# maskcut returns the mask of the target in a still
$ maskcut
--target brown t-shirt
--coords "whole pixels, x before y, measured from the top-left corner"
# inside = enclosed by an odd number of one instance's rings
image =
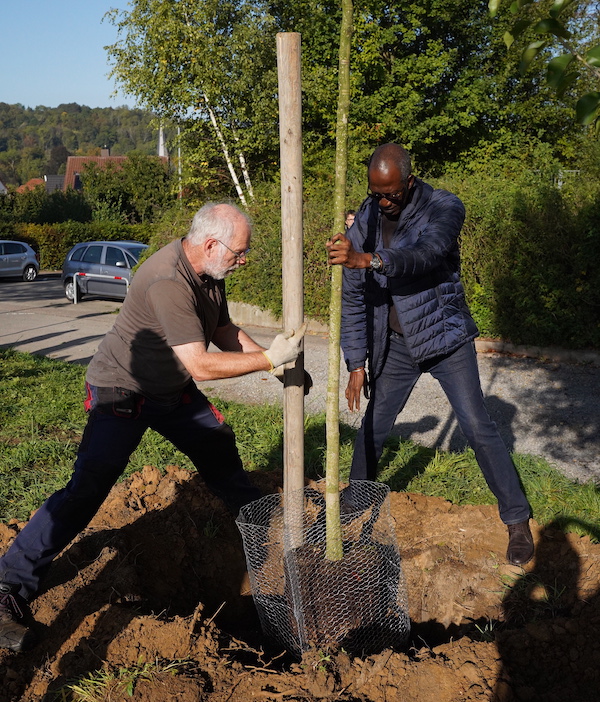
[[[123,387],[140,393],[154,400],[168,404],[177,402],[182,389],[188,384],[191,378],[188,372],[172,350],[172,346],[201,341],[208,347],[217,327],[225,325],[230,322],[223,281],[217,281],[209,276],[199,276],[193,269],[184,252],[181,240],[176,240],[158,251],[142,264],[134,276],[125,301],[114,325],[102,341],[88,368],[87,381],[93,385],[105,387]]]

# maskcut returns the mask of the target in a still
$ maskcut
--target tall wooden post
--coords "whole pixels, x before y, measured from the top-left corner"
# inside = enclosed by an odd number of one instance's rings
[[[297,329],[304,321],[303,296],[303,226],[301,84],[301,37],[299,33],[278,33],[276,37],[279,93],[282,253],[283,329]],[[298,528],[301,524],[303,505],[302,491],[304,486],[304,356],[302,352],[294,365],[285,371],[284,390],[284,501],[286,507],[285,518],[290,547],[299,547],[301,538]]]

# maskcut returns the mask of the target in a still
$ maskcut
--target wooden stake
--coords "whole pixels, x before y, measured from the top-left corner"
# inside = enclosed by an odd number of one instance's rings
[[[283,322],[284,329],[297,329],[304,321],[303,298],[303,208],[302,175],[301,50],[301,37],[299,33],[277,33],[277,52],[279,97],[282,248]],[[300,546],[303,508],[304,466],[304,358],[302,352],[295,364],[284,372],[284,481],[285,531],[289,538],[288,549]]]

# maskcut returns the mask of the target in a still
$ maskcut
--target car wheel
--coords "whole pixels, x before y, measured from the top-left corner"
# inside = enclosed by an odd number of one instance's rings
[[[29,282],[33,281],[37,278],[38,272],[35,266],[29,264],[23,271],[22,277],[24,281]]]
[[[74,286],[75,284],[73,279],[68,279],[70,280],[65,281],[64,288],[65,295],[67,299],[73,302],[75,295],[75,291]],[[81,298],[81,292],[79,291],[79,298]]]

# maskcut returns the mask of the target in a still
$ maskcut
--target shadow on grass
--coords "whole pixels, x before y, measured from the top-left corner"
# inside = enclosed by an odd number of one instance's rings
[[[394,491],[404,491],[412,480],[423,472],[436,454],[436,450],[421,446],[398,436],[390,436],[385,444],[382,456],[379,462],[378,475],[383,477],[382,481]],[[326,426],[324,417],[320,416],[313,419],[305,429],[305,477],[317,480],[325,476],[326,452]],[[357,429],[341,421],[339,425],[340,441],[340,476],[342,481],[349,480],[350,466]],[[273,465],[278,463],[277,455],[272,455],[269,464]],[[281,446],[276,449],[279,454],[279,465],[282,465]]]

